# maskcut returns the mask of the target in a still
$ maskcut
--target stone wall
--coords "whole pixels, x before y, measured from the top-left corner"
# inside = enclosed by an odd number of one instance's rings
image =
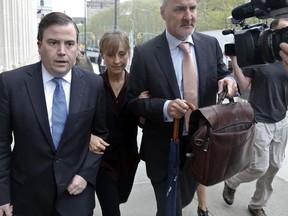
[[[37,50],[37,4],[35,0],[1,0],[0,3],[0,72],[9,70],[28,64],[35,62],[40,59]]]

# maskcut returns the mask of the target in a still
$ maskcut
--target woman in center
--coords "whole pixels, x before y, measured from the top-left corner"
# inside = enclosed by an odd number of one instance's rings
[[[96,186],[96,192],[101,208],[103,216],[120,216],[120,204],[126,202],[131,192],[135,174],[139,161],[137,142],[138,122],[140,119],[127,109],[128,102],[127,95],[127,85],[129,77],[129,73],[125,69],[129,60],[130,54],[129,40],[127,34],[121,31],[111,31],[104,34],[100,41],[100,53],[106,65],[106,70],[101,75],[104,81],[106,93],[107,125],[109,132],[109,137],[105,142],[99,138],[94,136],[91,137],[90,150],[96,153],[103,153],[102,161],[97,175]]]

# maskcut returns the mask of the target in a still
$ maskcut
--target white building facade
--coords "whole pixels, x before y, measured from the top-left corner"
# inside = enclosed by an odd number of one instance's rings
[[[0,69],[0,73],[9,70],[28,64],[38,61],[39,57],[37,49],[37,2],[34,0],[1,0],[0,3]]]

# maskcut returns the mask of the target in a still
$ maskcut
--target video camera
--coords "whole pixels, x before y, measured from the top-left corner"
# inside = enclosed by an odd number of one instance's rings
[[[261,23],[249,25],[245,25],[245,18],[256,17],[260,19],[275,18],[283,18],[288,17],[288,0],[251,0],[251,2],[241,5],[232,10],[232,23],[241,26],[242,30],[237,30],[233,29],[229,30],[223,30],[222,35],[233,34],[234,36],[234,44],[225,44],[225,54],[229,56],[237,56],[238,63],[240,67],[250,67],[274,62],[282,59],[279,55],[280,50],[279,45],[282,42],[288,42],[288,28],[273,30],[268,28],[267,24]]]

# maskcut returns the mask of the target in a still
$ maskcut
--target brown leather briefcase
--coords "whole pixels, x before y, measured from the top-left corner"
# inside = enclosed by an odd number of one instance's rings
[[[226,104],[221,104],[219,99],[219,104],[198,109],[193,111],[190,117],[189,128],[189,143],[191,148],[187,155],[190,162],[192,176],[203,185],[210,186],[218,183],[238,173],[245,169],[250,165],[251,155],[253,152],[253,143],[255,128],[255,121],[252,106],[247,102],[237,102],[231,101]]]

